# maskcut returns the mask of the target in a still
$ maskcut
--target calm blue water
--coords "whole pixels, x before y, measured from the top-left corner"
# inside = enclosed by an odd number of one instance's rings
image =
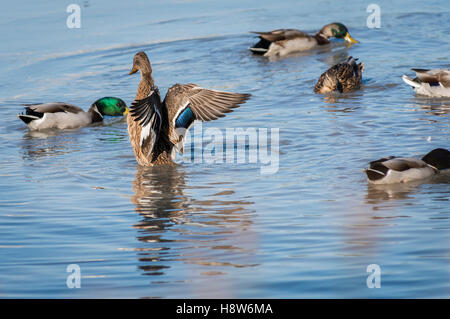
[[[381,8],[381,29],[369,29],[366,25],[368,2],[300,1],[128,1],[123,4],[111,4],[107,1],[88,0],[81,3],[81,29],[67,29],[67,2],[45,1],[18,1],[3,5],[0,15],[0,237],[0,298],[139,298],[143,297],[242,298],[450,298],[450,179],[444,175],[420,184],[376,188],[368,186],[362,171],[369,161],[388,155],[420,156],[436,147],[450,147],[450,101],[419,98],[401,80],[402,73],[412,75],[411,67],[450,67],[450,5],[448,1],[377,1]],[[226,128],[279,128],[279,169],[275,174],[263,175],[258,164],[194,163],[178,155],[179,167],[138,168],[128,141],[125,120],[109,117],[104,124],[61,132],[31,133],[17,117],[23,103],[65,101],[86,108],[97,98],[110,95],[121,97],[129,104],[135,97],[139,76],[127,76],[135,52],[146,51],[153,65],[155,80],[163,94],[173,83],[196,83],[204,87],[253,94],[252,99],[224,119],[202,125],[225,132]],[[360,43],[351,47],[337,41],[329,48],[275,61],[253,56],[247,49],[257,39],[247,31],[264,31],[288,26],[313,33],[333,20],[343,22]],[[313,93],[313,86],[322,72],[348,55],[356,56],[365,64],[364,89],[331,101]],[[77,264],[81,270],[81,289],[69,289],[66,284],[68,264]],[[381,267],[381,288],[368,289],[366,267],[372,263]]]

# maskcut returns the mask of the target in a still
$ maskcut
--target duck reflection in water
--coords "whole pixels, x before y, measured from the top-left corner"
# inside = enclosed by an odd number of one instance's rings
[[[161,165],[150,167],[138,166],[133,183],[134,194],[130,199],[135,206],[135,211],[142,216],[140,222],[132,226],[138,230],[137,239],[142,243],[134,250],[138,251],[139,267],[144,275],[157,276],[161,279],[170,274],[169,270],[175,272],[180,270],[187,273],[186,281],[170,284],[181,285],[176,291],[194,291],[196,296],[211,297],[233,297],[232,283],[227,278],[228,271],[257,266],[254,255],[258,239],[252,228],[254,211],[247,207],[253,203],[247,200],[235,200],[236,195],[230,183],[211,183],[204,185],[190,186],[186,184],[187,177],[182,167]],[[195,200],[189,193],[204,197],[206,199]],[[154,284],[166,284],[164,280],[157,280]]]
[[[366,204],[377,204],[382,203],[388,200],[398,200],[407,199],[413,197],[416,193],[420,192],[420,188],[426,184],[450,184],[450,174],[446,172],[431,177],[427,179],[413,181],[406,183],[384,184],[376,185],[372,184],[368,184],[367,187]]]
[[[47,130],[45,131],[26,131],[23,136],[21,143],[23,154],[22,158],[25,160],[35,161],[43,158],[67,154],[73,152],[79,142],[77,135],[66,131]]]
[[[416,181],[407,183],[388,184],[376,185],[368,184],[367,189],[366,202],[369,204],[373,204],[382,203],[388,200],[392,200],[407,199],[413,194],[418,191],[419,186],[424,182],[422,181]]]

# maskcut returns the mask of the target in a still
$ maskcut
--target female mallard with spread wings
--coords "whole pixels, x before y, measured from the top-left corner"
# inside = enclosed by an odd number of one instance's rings
[[[284,56],[294,52],[299,52],[313,49],[330,43],[329,39],[332,37],[341,38],[351,43],[357,43],[359,42],[351,37],[346,26],[341,23],[337,22],[325,25],[322,29],[313,36],[299,30],[293,29],[280,29],[267,32],[251,32],[259,35],[260,41],[253,46],[249,50],[256,54],[267,56]]]
[[[417,77],[413,79],[405,75],[402,76],[403,81],[413,87],[416,94],[421,95],[433,97],[450,97],[450,69],[411,69],[416,72]]]
[[[184,139],[187,131],[195,120],[210,121],[223,117],[248,99],[251,94],[244,94],[224,92],[202,88],[195,84],[176,84],[169,88],[163,102],[161,100],[158,87],[154,85],[151,66],[147,56],[144,52],[139,52],[134,57],[132,69],[129,74],[140,71],[141,77],[135,100],[130,107],[127,119],[130,140],[137,162],[144,166],[152,166],[158,164],[173,164],[176,149],[183,154]]]

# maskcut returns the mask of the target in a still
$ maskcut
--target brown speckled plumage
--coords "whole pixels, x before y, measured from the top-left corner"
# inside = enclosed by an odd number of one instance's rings
[[[128,131],[131,145],[138,163],[144,166],[151,166],[154,164],[173,164],[173,162],[170,158],[170,153],[171,149],[170,144],[165,141],[163,136],[160,136],[154,147],[153,153],[149,156],[150,140],[145,140],[141,146],[140,141],[142,128],[139,124],[139,122],[134,120],[134,116],[129,112],[127,117]],[[152,91],[156,91],[159,99],[160,100],[158,88],[154,84],[151,66],[147,56],[144,52],[140,52],[135,55],[133,65],[133,69],[130,74],[135,73],[138,69],[141,73],[141,78],[136,95],[135,100],[141,100],[147,97]]]
[[[332,92],[350,92],[359,89],[361,85],[362,81],[362,73],[364,68],[362,63],[357,64],[355,59],[351,57],[348,57],[347,61],[342,63],[337,64],[330,68],[325,72],[321,75],[318,81],[315,86],[314,90],[316,93],[320,93],[324,94]]]
[[[140,165],[149,166],[160,164],[175,165],[173,161],[176,149],[182,154],[185,134],[194,120],[208,121],[217,119],[246,101],[251,96],[247,94],[240,94],[204,89],[194,84],[176,84],[169,88],[163,103],[161,100],[158,87],[154,85],[151,66],[147,56],[144,52],[140,52],[135,55],[131,74],[141,71],[141,80],[139,84],[135,100],[131,107],[127,119],[130,141],[137,161]],[[187,127],[175,127],[175,123],[182,112],[188,108],[192,109],[192,119]]]

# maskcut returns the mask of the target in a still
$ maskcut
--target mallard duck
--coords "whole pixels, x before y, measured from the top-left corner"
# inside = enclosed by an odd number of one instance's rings
[[[195,84],[176,84],[169,88],[162,103],[158,88],[154,83],[151,66],[147,55],[143,52],[139,52],[134,56],[132,69],[130,75],[140,71],[141,77],[135,100],[130,107],[130,111],[127,118],[129,138],[138,164],[145,166],[152,166],[158,164],[165,164],[172,165],[176,150],[183,154],[185,134],[195,120],[206,121],[216,120],[246,101],[251,94],[230,93],[202,88]]]
[[[30,130],[59,129],[68,129],[86,126],[92,123],[103,121],[103,115],[116,116],[124,115],[128,113],[128,109],[124,101],[115,97],[103,97],[93,103],[86,113],[79,107],[71,104],[60,102],[56,102],[40,104],[27,104],[25,110],[25,114],[18,114],[18,117],[28,126]]]
[[[413,79],[405,75],[402,76],[403,81],[413,87],[414,91],[419,95],[423,95],[433,97],[450,97],[450,69],[411,69],[416,72],[417,77]]]
[[[320,76],[318,81],[315,86],[314,90],[316,93],[320,93],[324,94],[332,92],[337,92],[341,93],[346,92],[350,92],[359,89],[361,85],[362,81],[362,74],[364,67],[362,63],[357,64],[356,61],[359,60],[349,56],[345,62],[337,64],[330,68]]]
[[[392,156],[383,158],[370,162],[369,168],[364,170],[367,175],[368,182],[372,184],[383,184],[404,183],[412,181],[419,180],[430,177],[441,172],[441,171],[450,169],[450,151],[442,148],[438,148],[431,151],[420,159],[414,158],[400,158]]]
[[[299,30],[293,29],[279,29],[268,32],[251,32],[259,35],[260,41],[248,49],[254,53],[265,56],[284,56],[291,53],[313,49],[319,46],[328,44],[330,43],[329,38],[333,37],[342,38],[351,43],[357,43],[359,42],[351,37],[346,27],[341,23],[336,22],[336,23],[327,24],[318,32],[313,36]]]

